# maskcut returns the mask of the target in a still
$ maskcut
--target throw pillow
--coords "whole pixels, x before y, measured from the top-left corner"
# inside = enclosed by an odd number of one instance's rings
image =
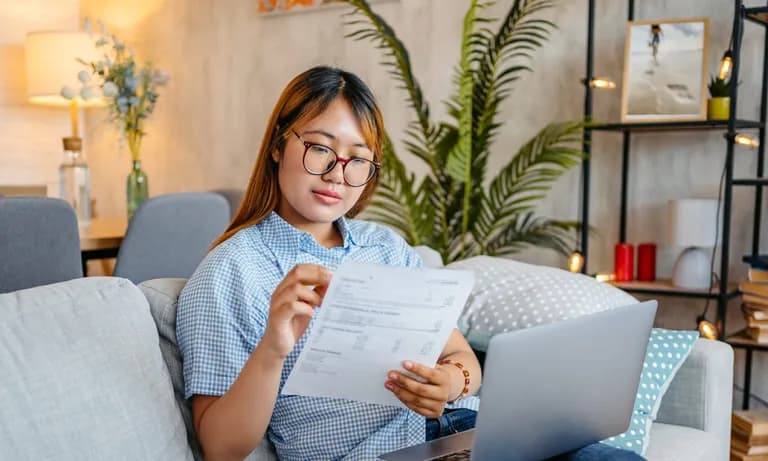
[[[496,334],[572,318],[634,303],[636,299],[614,286],[600,282],[593,278],[551,267],[528,264],[497,257],[479,256],[448,264],[448,268],[471,270],[475,272],[476,282],[464,311],[459,320],[459,328],[475,350],[485,351],[492,336]]]
[[[651,332],[635,401],[632,418],[629,429],[625,432],[602,442],[612,446],[631,450],[641,455],[645,454],[649,439],[651,426],[658,414],[662,399],[674,377],[690,353],[698,337],[698,331],[677,331],[655,328]]]
[[[174,402],[172,385],[158,346],[158,335],[151,317],[146,299],[138,288],[123,278],[89,277],[0,295],[0,371],[0,459],[97,459],[192,460],[183,422]]]

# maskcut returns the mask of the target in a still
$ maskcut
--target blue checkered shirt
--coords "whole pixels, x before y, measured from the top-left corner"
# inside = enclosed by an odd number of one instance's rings
[[[297,263],[320,264],[334,271],[343,261],[365,262],[410,267],[421,267],[421,257],[400,237],[386,227],[364,221],[340,219],[336,222],[343,238],[343,246],[324,248],[310,234],[297,230],[273,212],[260,223],[242,230],[214,249],[203,261],[184,288],[178,301],[177,336],[182,355],[186,399],[196,394],[218,396],[226,393],[263,335],[266,327],[271,295],[278,284]],[[267,433],[282,460],[374,459],[386,452],[423,442],[425,438],[425,418],[410,410],[346,400],[288,395],[278,395]],[[311,322],[307,332],[286,359],[281,376],[281,390],[315,322]],[[454,405],[477,410],[478,399],[470,396]],[[382,373],[382,386],[387,377]]]

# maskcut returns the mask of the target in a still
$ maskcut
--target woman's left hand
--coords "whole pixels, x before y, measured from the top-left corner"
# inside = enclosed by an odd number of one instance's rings
[[[451,386],[451,375],[445,368],[438,366],[434,368],[412,362],[404,361],[404,368],[410,372],[423,378],[425,382],[418,381],[398,371],[390,371],[385,386],[397,396],[399,400],[412,410],[428,418],[436,418],[440,417],[450,396]]]

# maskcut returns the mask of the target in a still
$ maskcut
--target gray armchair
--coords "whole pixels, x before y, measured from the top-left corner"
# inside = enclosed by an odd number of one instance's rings
[[[41,197],[0,197],[0,293],[9,292],[68,280],[82,277],[82,271],[78,225],[75,213],[71,206],[63,200]]]
[[[729,345],[723,342],[699,339],[688,357],[679,370],[663,398],[657,419],[653,426],[646,456],[649,461],[729,460],[731,424],[733,377],[733,350]]]
[[[143,203],[132,217],[117,256],[114,275],[128,279],[135,283],[162,277],[190,277],[206,254],[213,240],[224,231],[229,221],[230,210],[226,200],[218,194],[207,192],[170,194],[154,197]]]

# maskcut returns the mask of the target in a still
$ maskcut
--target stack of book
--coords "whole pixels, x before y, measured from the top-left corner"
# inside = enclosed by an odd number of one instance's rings
[[[739,286],[742,296],[742,309],[744,313],[746,321],[748,335],[758,343],[768,343],[768,270],[753,268],[749,268],[748,280],[742,281]]]
[[[768,461],[768,410],[764,409],[760,410],[734,411],[732,418],[731,461]]]

